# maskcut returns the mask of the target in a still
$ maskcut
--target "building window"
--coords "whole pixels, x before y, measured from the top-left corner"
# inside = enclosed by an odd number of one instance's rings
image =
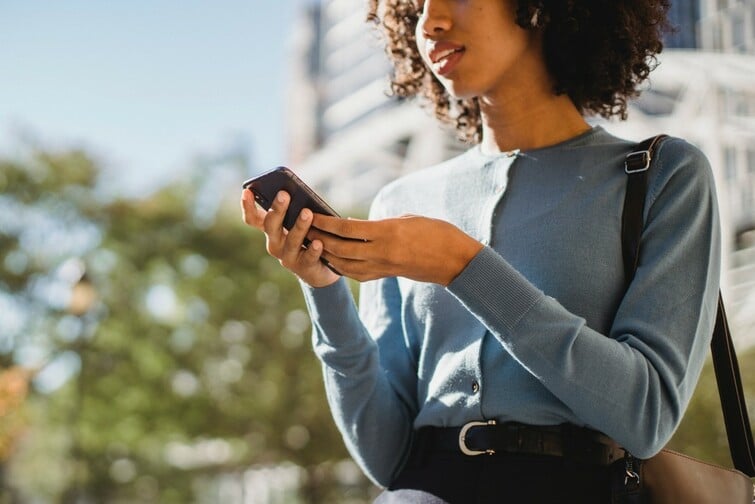
[[[724,171],[726,179],[729,184],[735,184],[737,179],[737,162],[736,149],[730,146],[726,146],[724,150],[724,163],[725,161]]]
[[[713,50],[719,50],[723,49],[722,32],[721,26],[717,21],[711,25],[711,40]]]
[[[746,47],[745,40],[745,19],[736,13],[731,13],[731,26],[732,48],[740,52],[744,52]]]
[[[734,110],[732,111],[736,117],[746,117],[749,115],[749,111],[750,97],[743,93],[736,97],[738,98],[734,102]]]
[[[747,164],[742,196],[743,200],[743,206],[746,215],[752,215],[755,211],[755,146],[750,146],[746,152],[746,162]]]
[[[657,116],[666,116],[672,114],[677,104],[680,100],[682,89],[679,87],[667,88],[651,88],[644,90],[636,100],[634,100],[634,105],[646,115]]]
[[[724,87],[720,89],[719,94],[719,99],[717,104],[719,113],[722,117],[728,117],[730,114],[733,107],[732,106],[733,99],[732,98],[732,92],[728,89]]]

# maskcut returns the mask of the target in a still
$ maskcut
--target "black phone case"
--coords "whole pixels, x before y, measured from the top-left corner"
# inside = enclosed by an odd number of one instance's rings
[[[312,212],[339,217],[337,213],[310,188],[289,169],[285,167],[279,167],[244,182],[243,187],[252,190],[256,202],[265,209],[269,209],[277,193],[282,190],[286,191],[292,197],[284,219],[283,226],[290,230],[301,211],[305,208],[309,208]]]

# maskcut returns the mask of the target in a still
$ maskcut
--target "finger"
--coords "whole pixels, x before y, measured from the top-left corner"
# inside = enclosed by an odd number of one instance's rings
[[[320,256],[342,275],[350,277],[360,281],[381,277],[386,275],[380,273],[381,267],[372,262],[352,259],[345,259],[331,254],[324,248]]]
[[[324,250],[333,255],[343,259],[364,260],[381,260],[382,258],[376,255],[375,250],[376,246],[374,242],[351,239],[346,239],[320,230],[313,227],[309,231],[308,236],[310,240],[320,240],[323,244]]]
[[[313,222],[313,226],[324,231],[341,237],[359,240],[368,240],[372,238],[378,224],[377,222],[358,219],[346,219],[320,214],[315,214]]]
[[[281,258],[284,265],[294,265],[301,255],[304,241],[312,222],[312,212],[308,209],[303,209],[288,234],[284,243]]]
[[[378,274],[371,270],[367,269],[361,268],[355,263],[354,267],[349,268],[335,263],[327,262],[331,265],[331,270],[342,276],[348,277],[358,281],[363,282],[385,277],[391,275]]]
[[[263,228],[268,237],[268,245],[278,249],[285,236],[285,232],[282,225],[290,199],[289,195],[285,191],[280,191],[276,196],[271,206],[264,219]]]
[[[319,260],[322,256],[323,248],[323,244],[318,240],[311,242],[309,247],[301,252],[300,257],[301,264],[306,267],[312,267],[318,265]]]
[[[262,230],[264,217],[267,212],[256,205],[252,194],[249,189],[244,189],[242,192],[242,197],[240,201],[242,212],[242,219],[246,224]]]

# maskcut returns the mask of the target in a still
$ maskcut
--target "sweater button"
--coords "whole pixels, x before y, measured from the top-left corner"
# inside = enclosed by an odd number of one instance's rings
[[[478,393],[480,388],[479,384],[476,380],[472,382],[472,390],[473,394],[477,394]]]

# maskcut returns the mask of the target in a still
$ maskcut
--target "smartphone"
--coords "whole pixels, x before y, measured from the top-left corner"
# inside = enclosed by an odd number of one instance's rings
[[[249,188],[252,192],[257,203],[266,210],[270,208],[277,193],[282,190],[287,192],[291,197],[288,209],[284,218],[283,225],[286,229],[291,229],[300,213],[305,208],[309,208],[311,212],[340,217],[327,203],[308,186],[289,168],[281,166],[248,180],[243,183],[243,188]]]
[[[281,166],[243,182],[242,188],[251,190],[255,200],[260,206],[266,210],[270,208],[278,192],[282,190],[287,192],[290,196],[290,202],[283,221],[284,228],[291,230],[302,209],[307,208],[313,212],[332,216],[340,217],[338,213],[334,210],[290,169],[286,167]],[[320,258],[322,262],[335,273],[342,275],[323,258]],[[305,247],[309,246],[310,240],[305,238],[304,243]]]

